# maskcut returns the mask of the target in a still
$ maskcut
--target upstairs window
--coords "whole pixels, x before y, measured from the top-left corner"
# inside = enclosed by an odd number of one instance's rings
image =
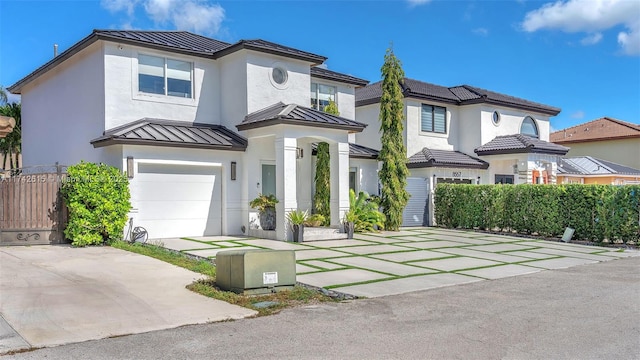
[[[539,134],[537,125],[535,121],[532,117],[528,116],[523,120],[523,121],[521,125],[520,132],[521,134],[535,138],[539,138]]]
[[[140,54],[138,57],[138,86],[140,92],[154,94],[186,98],[192,98],[192,63],[173,59]]]
[[[337,90],[335,86],[323,85],[325,84],[311,83],[311,107],[318,110],[323,111],[330,101],[336,102],[336,96]]]
[[[442,107],[427,105],[423,104],[421,111],[421,131],[426,132],[430,132],[446,134],[446,108]]]

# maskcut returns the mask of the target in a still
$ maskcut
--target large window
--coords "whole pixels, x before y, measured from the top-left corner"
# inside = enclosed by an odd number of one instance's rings
[[[332,101],[336,102],[336,93],[337,91],[335,86],[323,85],[325,84],[311,83],[311,107],[319,110],[323,111],[326,105],[327,106],[331,100]]]
[[[446,108],[442,107],[427,105],[423,104],[421,112],[421,130],[425,132],[446,133]]]
[[[531,137],[538,138],[539,136],[538,128],[535,121],[532,117],[528,116],[523,120],[520,130],[520,133]]]
[[[139,54],[138,59],[138,77],[139,91],[145,93],[155,94],[187,98],[192,98],[192,64],[188,62],[160,57]]]

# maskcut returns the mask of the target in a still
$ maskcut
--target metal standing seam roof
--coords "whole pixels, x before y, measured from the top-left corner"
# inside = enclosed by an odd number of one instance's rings
[[[607,117],[597,119],[562,130],[554,132],[550,134],[550,141],[559,144],[568,144],[572,143],[596,141],[616,139],[627,138],[640,138],[640,125],[627,122]]]
[[[351,84],[357,86],[366,86],[370,81],[362,79],[349,75],[340,73],[330,70],[315,66],[310,68],[310,73],[312,77],[344,83]]]
[[[400,85],[403,91],[405,97],[414,98],[458,105],[467,105],[481,103],[487,103],[543,113],[550,115],[557,115],[561,110],[558,108],[503,94],[467,85],[448,87],[433,84],[404,77],[404,81]],[[378,103],[382,94],[381,81],[356,89],[356,107],[361,106]]]
[[[640,170],[604,160],[587,156],[580,157],[562,158],[559,163],[558,172],[562,174],[593,175],[625,175],[640,176]]]
[[[379,155],[379,151],[371,148],[365,147],[365,146],[352,143],[349,143],[349,158],[368,159],[377,159]],[[317,143],[312,143],[312,155],[317,155]]]
[[[458,151],[443,150],[424,148],[421,151],[408,158],[407,167],[412,168],[439,167],[466,168],[486,169],[489,167],[489,163]]]
[[[291,104],[288,105],[280,102],[266,108],[247,115],[244,120],[240,124],[236,126],[239,131],[279,124],[285,124],[332,128],[337,129],[348,130],[354,132],[361,132],[367,125],[362,123],[326,113],[315,109],[303,107],[299,105]]]
[[[106,131],[104,135],[90,141],[94,148],[117,144],[180,147],[242,151],[247,148],[247,139],[223,126],[199,123],[192,123],[159,119],[144,118],[137,121]]]
[[[476,154],[481,156],[486,155],[525,153],[535,153],[548,154],[565,155],[569,150],[569,148],[561,145],[559,145],[521,134],[517,134],[511,135],[498,136],[489,142],[473,150]]]
[[[184,31],[151,31],[129,30],[105,30],[95,29],[92,33],[12,85],[7,89],[13,93],[20,93],[22,86],[61,63],[98,40],[103,40],[117,42],[160,50],[213,59],[219,58],[239,50],[246,49],[307,61],[313,64],[321,64],[327,59],[326,57],[267,41],[258,39],[254,40],[241,40],[232,44]]]

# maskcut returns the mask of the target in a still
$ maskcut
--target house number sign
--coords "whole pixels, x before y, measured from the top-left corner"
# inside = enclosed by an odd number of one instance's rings
[[[458,171],[453,171],[452,173],[452,177],[457,178],[461,177],[462,176],[462,172]]]

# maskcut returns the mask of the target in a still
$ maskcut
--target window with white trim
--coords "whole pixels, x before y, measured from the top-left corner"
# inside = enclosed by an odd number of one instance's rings
[[[192,63],[184,61],[161,57],[139,54],[138,59],[138,92],[186,98],[192,98]]]
[[[323,111],[326,106],[329,105],[330,101],[336,102],[336,96],[337,90],[335,86],[328,85],[316,83],[311,83],[311,107],[318,110]]]
[[[430,132],[446,134],[446,108],[442,107],[422,104],[421,115],[421,131],[426,132]]]

